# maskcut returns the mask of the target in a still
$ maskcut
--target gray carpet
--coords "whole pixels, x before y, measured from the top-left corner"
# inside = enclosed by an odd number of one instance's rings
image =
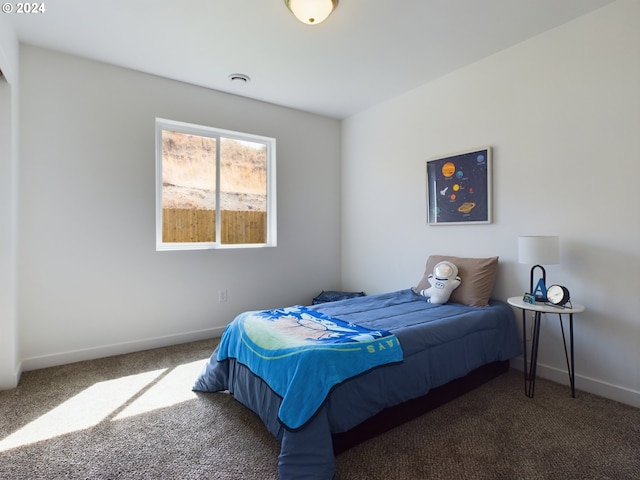
[[[277,478],[278,445],[255,416],[227,394],[194,394],[189,387],[216,343],[210,340],[24,373],[17,389],[0,392],[0,479],[229,479],[268,480]],[[521,371],[511,371],[463,397],[337,456],[337,480],[356,479],[640,479],[640,410],[579,391],[575,400],[570,395],[569,387],[538,379],[535,399],[525,398]]]

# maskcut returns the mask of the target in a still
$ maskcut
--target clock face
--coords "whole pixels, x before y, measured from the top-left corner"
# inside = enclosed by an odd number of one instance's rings
[[[547,290],[547,296],[548,302],[557,305],[563,305],[568,302],[569,298],[569,294],[568,289],[559,285],[551,285]]]

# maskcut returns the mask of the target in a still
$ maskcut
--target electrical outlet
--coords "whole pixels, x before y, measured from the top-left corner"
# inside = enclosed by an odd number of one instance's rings
[[[221,289],[218,293],[219,302],[227,302],[228,298],[228,291],[225,289]]]

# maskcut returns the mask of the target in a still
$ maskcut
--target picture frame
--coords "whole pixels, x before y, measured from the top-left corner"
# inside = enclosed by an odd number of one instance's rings
[[[426,161],[427,213],[427,225],[476,224],[487,224],[492,223],[492,188],[491,181],[492,155],[490,146],[486,146],[430,159]]]

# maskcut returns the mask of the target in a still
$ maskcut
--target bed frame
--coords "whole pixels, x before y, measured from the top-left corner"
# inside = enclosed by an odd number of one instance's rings
[[[349,430],[339,433],[332,434],[333,448],[334,454],[337,455],[363,442],[397,427],[455,399],[508,371],[510,363],[508,359],[486,364],[472,371],[464,377],[453,380],[446,384],[432,389],[425,395],[385,409]]]

